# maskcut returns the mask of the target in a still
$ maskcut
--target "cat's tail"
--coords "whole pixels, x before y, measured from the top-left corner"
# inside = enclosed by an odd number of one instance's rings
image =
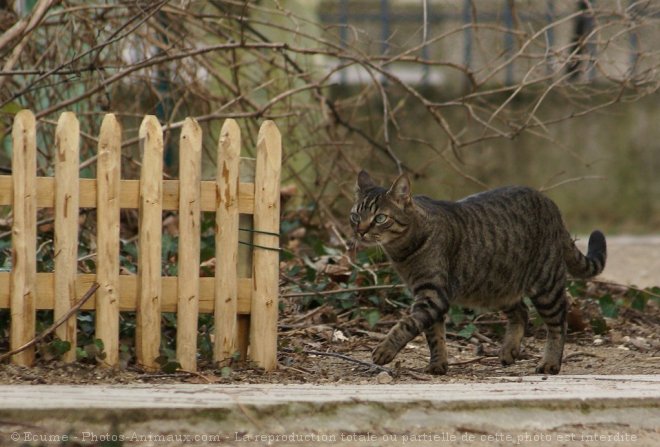
[[[605,266],[607,254],[606,240],[604,234],[600,231],[596,230],[591,233],[588,244],[588,251],[586,256],[577,248],[573,240],[569,240],[569,245],[564,253],[564,258],[569,272],[573,277],[584,279],[593,277],[601,273]]]

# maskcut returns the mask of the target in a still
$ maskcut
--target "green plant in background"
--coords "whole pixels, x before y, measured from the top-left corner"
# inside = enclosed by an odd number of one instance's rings
[[[589,292],[588,283],[582,280],[570,280],[567,289],[570,295],[577,300],[590,299],[596,302],[599,310],[599,314],[591,317],[589,323],[594,334],[601,335],[606,334],[609,330],[608,320],[616,319],[628,309],[640,312],[644,312],[650,302],[660,303],[660,287],[653,287],[645,289],[641,289],[634,287],[629,287],[623,288],[619,285],[603,282],[604,289],[597,289],[596,292]],[[617,286],[609,290],[606,286]],[[599,285],[598,280],[593,283]]]

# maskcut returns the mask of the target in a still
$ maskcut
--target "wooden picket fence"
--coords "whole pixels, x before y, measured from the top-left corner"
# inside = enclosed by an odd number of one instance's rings
[[[74,113],[66,112],[60,116],[56,131],[55,177],[36,177],[37,142],[35,116],[25,109],[15,116],[12,133],[13,143],[12,175],[0,176],[0,205],[12,205],[12,271],[0,273],[0,308],[11,308],[10,347],[16,349],[35,338],[36,309],[53,309],[55,320],[67,313],[95,281],[100,285],[95,297],[86,302],[82,310],[96,310],[96,337],[103,341],[106,366],[116,366],[119,359],[119,311],[136,311],[136,355],[138,364],[148,370],[157,370],[161,338],[161,312],[177,312],[177,359],[185,370],[196,370],[198,313],[213,313],[215,322],[214,359],[221,362],[238,351],[269,371],[276,367],[279,262],[279,199],[281,160],[281,136],[273,121],[265,121],[259,131],[253,182],[244,182],[239,177],[239,165],[250,161],[240,157],[241,139],[238,123],[230,119],[223,124],[217,152],[217,175],[215,181],[201,181],[202,132],[195,119],[185,119],[180,138],[180,180],[163,180],[163,134],[161,126],[155,116],[145,116],[139,131],[143,157],[139,180],[121,180],[121,126],[113,114],[105,115],[99,136],[96,179],[79,178],[79,123]],[[120,209],[139,209],[139,230],[137,275],[119,274]],[[78,273],[78,221],[80,208],[97,208],[97,235],[96,274]],[[161,276],[162,210],[176,210],[179,216],[178,277]],[[54,272],[36,272],[37,208],[54,208]],[[200,215],[202,211],[216,212],[216,255],[215,277],[200,277]],[[249,268],[239,278],[239,220],[253,226]],[[72,362],[76,355],[76,320],[74,316],[56,330],[58,337],[71,343],[72,348],[63,358]],[[22,365],[33,365],[35,354],[33,346],[13,356],[12,362]]]

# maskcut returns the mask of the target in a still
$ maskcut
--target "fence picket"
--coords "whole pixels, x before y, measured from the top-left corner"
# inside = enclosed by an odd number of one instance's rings
[[[200,265],[200,240],[201,164],[202,132],[200,127],[194,119],[188,118],[184,122],[180,139],[180,180],[179,205],[178,282],[177,332],[176,354],[178,362],[184,370],[195,371],[196,367],[197,337],[200,283],[199,277]]]
[[[36,149],[36,124],[33,112],[23,109],[15,117],[12,132],[13,149],[12,156],[12,177],[13,183],[12,268],[10,282],[10,306],[11,312],[10,349],[14,350],[28,342],[35,336],[36,307],[36,242],[37,238]],[[12,357],[13,364],[28,366],[34,364],[35,354],[34,346]]]
[[[231,357],[237,348],[237,327],[238,285],[237,276],[239,219],[238,200],[239,168],[241,141],[240,130],[235,120],[227,119],[222,127],[217,156],[217,173],[216,177],[217,187],[216,232],[215,238],[216,254],[215,280],[215,332],[214,361],[219,362]]]
[[[112,367],[118,365],[119,347],[119,272],[120,202],[121,164],[121,127],[114,114],[107,114],[104,118],[101,128],[98,146],[97,175],[97,210],[97,281],[100,285],[96,297],[96,338],[101,339],[103,343],[106,356],[103,361],[103,365]]]
[[[68,312],[70,308],[74,306],[77,299],[76,290],[78,248],[79,202],[78,184],[79,160],[79,123],[75,115],[71,112],[64,112],[60,116],[56,130],[55,185],[55,208],[54,251],[55,255],[54,268],[57,273],[54,285],[55,290],[54,319],[56,320]],[[66,362],[72,362],[76,360],[76,318],[70,318],[56,329],[56,334],[61,340],[70,342],[71,347],[61,358]]]
[[[139,294],[136,324],[136,349],[137,363],[147,370],[156,370],[158,366],[156,359],[159,355],[161,332],[160,322],[161,302],[161,257],[162,235],[162,185],[163,163],[163,142],[162,129],[156,117],[150,114],[144,118],[140,127],[139,134],[143,157],[140,178],[138,268]]]
[[[278,303],[279,254],[277,250],[279,246],[279,229],[281,153],[281,135],[273,121],[265,121],[261,126],[258,137],[255,179],[254,244],[253,269],[253,288],[250,330],[250,353],[252,359],[269,372],[277,367],[277,327]]]

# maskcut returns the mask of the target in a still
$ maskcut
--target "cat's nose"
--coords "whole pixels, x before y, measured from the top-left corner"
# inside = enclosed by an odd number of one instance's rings
[[[360,236],[364,236],[368,231],[369,227],[368,225],[364,225],[360,224],[358,225],[357,226],[356,231]]]

